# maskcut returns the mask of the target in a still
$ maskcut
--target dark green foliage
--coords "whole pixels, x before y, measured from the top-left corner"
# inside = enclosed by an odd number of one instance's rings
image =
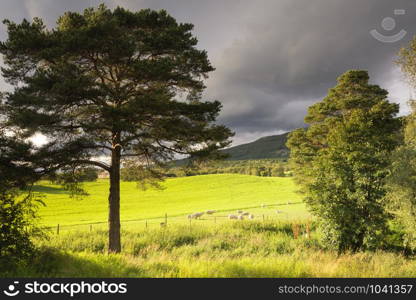
[[[83,167],[67,170],[64,172],[57,174],[52,174],[54,175],[48,178],[49,179],[55,183],[60,184],[64,184],[68,182],[92,182],[97,180],[98,178],[98,171],[96,168]]]
[[[406,246],[416,248],[416,102],[411,100],[410,105],[412,110],[411,114],[406,117],[403,135],[403,144],[394,151],[392,158],[392,163],[390,175],[388,179],[389,189],[388,198],[391,210],[402,225],[405,233],[405,242]]]
[[[310,125],[308,129],[300,129],[290,134],[288,144],[291,153],[290,162],[296,179],[305,194],[305,199],[313,214],[320,218],[321,226],[327,243],[341,252],[348,250],[356,251],[380,246],[380,242],[387,232],[387,220],[389,216],[385,209],[384,197],[386,193],[385,181],[390,163],[390,155],[398,144],[397,133],[401,125],[400,120],[395,117],[398,112],[398,105],[387,102],[387,92],[376,85],[370,85],[367,71],[350,71],[339,77],[337,86],[329,91],[328,96],[322,101],[310,107],[304,121]]]
[[[28,186],[39,178],[34,165],[31,161],[32,157],[31,152],[31,144],[19,141],[16,136],[12,136],[10,131],[6,136],[5,131],[1,129],[4,124],[0,123],[0,269],[5,270],[9,270],[23,264],[27,263],[35,250],[32,240],[40,232],[35,225],[36,209],[38,202],[33,197]],[[18,189],[26,189],[25,193],[19,193]]]
[[[196,166],[190,167],[173,167],[168,170],[167,176],[172,177],[192,176],[196,175],[217,174],[238,174],[268,177],[282,177],[291,175],[285,173],[288,169],[287,163],[280,160],[264,159],[262,160],[244,160],[240,161],[236,160],[226,161],[213,161]],[[122,169],[122,174],[126,174],[126,181],[128,177],[127,175],[130,171],[126,170]]]
[[[231,132],[224,127],[212,125],[222,105],[218,102],[201,102],[199,96],[204,87],[203,80],[213,68],[208,61],[206,52],[196,49],[197,40],[191,34],[192,24],[179,24],[164,11],[143,10],[138,12],[130,12],[120,8],[110,11],[104,5],[96,9],[87,9],[84,14],[67,13],[59,19],[57,28],[50,30],[46,29],[41,20],[36,18],[32,23],[25,20],[19,25],[6,20],[8,28],[8,40],[1,44],[0,51],[4,56],[6,68],[2,69],[4,78],[11,83],[25,83],[15,88],[15,92],[6,94],[8,115],[11,124],[20,126],[29,135],[38,130],[49,138],[50,143],[44,147],[57,157],[59,152],[67,155],[58,157],[65,163],[80,164],[95,164],[88,161],[92,156],[113,150],[118,144],[122,149],[121,157],[135,156],[153,161],[169,159],[177,152],[189,153],[197,157],[207,155],[228,144],[227,139]],[[185,102],[177,100],[181,93],[188,98]],[[196,150],[192,147],[197,144],[206,146]]]
[[[142,165],[158,166],[174,158],[176,154],[186,154],[196,161],[223,156],[218,150],[228,145],[232,133],[227,127],[214,124],[222,105],[217,101],[202,101],[201,96],[204,89],[204,80],[213,69],[205,52],[196,48],[197,40],[192,34],[193,25],[179,23],[165,11],[155,11],[148,9],[132,12],[119,7],[112,11],[101,4],[97,9],[87,9],[82,13],[68,12],[58,19],[56,28],[47,29],[41,19],[35,18],[32,23],[25,20],[19,24],[6,20],[8,39],[0,44],[0,52],[4,58],[3,77],[15,87],[14,91],[5,94],[5,109],[9,126],[17,127],[23,136],[29,137],[36,131],[43,133],[50,141],[40,149],[43,167],[53,171],[87,165],[101,168],[110,173],[109,217],[110,231],[110,252],[120,252],[120,169],[123,159],[134,159]],[[112,156],[110,164],[96,159],[102,155]]]
[[[16,267],[17,265],[27,263],[35,251],[35,247],[32,240],[42,234],[41,231],[35,226],[37,205],[38,202],[33,198],[31,194],[19,197],[15,190],[4,190],[0,189],[0,269],[6,270]]]

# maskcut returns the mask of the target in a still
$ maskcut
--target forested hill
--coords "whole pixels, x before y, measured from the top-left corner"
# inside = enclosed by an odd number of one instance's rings
[[[264,159],[273,159],[280,158],[284,159],[288,157],[289,151],[285,144],[286,144],[288,132],[283,134],[263,137],[253,142],[236,146],[224,150],[222,151],[230,155],[228,160],[241,160]]]
[[[227,159],[231,161],[242,160],[248,160],[271,159],[287,159],[289,155],[289,151],[285,144],[286,144],[288,132],[283,134],[263,137],[259,139],[249,143],[243,144],[226,149],[222,151],[230,155]],[[177,160],[175,164],[178,166],[183,165],[187,163],[187,159],[180,159],[182,160]]]

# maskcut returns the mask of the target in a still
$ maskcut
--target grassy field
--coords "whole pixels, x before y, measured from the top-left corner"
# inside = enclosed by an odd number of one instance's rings
[[[240,175],[207,175],[169,179],[163,183],[164,190],[151,189],[144,191],[137,189],[135,183],[123,182],[121,188],[122,254],[107,254],[107,230],[106,226],[108,182],[103,180],[84,184],[90,195],[82,199],[71,199],[65,190],[46,182],[40,182],[34,189],[42,195],[47,206],[40,210],[42,225],[54,228],[59,222],[61,230],[59,235],[52,229],[47,239],[36,240],[39,251],[32,262],[12,270],[0,271],[0,276],[47,277],[416,277],[416,259],[404,256],[398,249],[339,255],[321,244],[320,234],[300,198],[295,192],[296,188],[291,178],[269,178]],[[227,220],[226,215],[240,209],[251,212],[255,215],[255,220]],[[217,214],[189,223],[186,214],[212,209],[219,210]],[[167,227],[159,226],[166,213],[169,217]]]
[[[149,226],[160,223],[167,213],[169,223],[179,223],[188,222],[187,215],[194,212],[210,210],[216,210],[219,212],[212,216],[206,216],[195,222],[211,224],[226,220],[227,215],[239,209],[249,210],[258,218],[269,218],[291,219],[295,218],[299,219],[309,217],[299,195],[295,193],[295,187],[292,179],[288,177],[284,178],[276,177],[271,178],[231,174],[223,174],[221,175],[206,175],[168,179],[162,184],[163,189],[149,189],[145,191],[138,189],[135,182],[121,182],[121,218],[123,226],[132,227],[143,227],[146,221]],[[90,194],[82,199],[71,198],[67,191],[58,186],[45,182],[40,182],[35,187],[35,192],[43,194],[46,207],[40,208],[41,223],[45,226],[55,226],[60,223],[61,228],[69,228],[79,224],[98,223],[93,226],[105,226],[108,212],[108,180],[100,180],[100,181],[85,183],[84,188]],[[277,215],[276,210],[282,212]]]
[[[124,230],[122,234],[123,254],[111,255],[106,254],[107,234],[105,230],[81,231],[67,231],[59,235],[51,235],[49,240],[37,241],[40,248],[39,254],[35,255],[35,261],[24,268],[11,270],[5,274],[0,271],[0,276],[53,277],[205,277],[416,277],[416,260],[404,256],[397,252],[380,251],[349,254],[338,256],[336,252],[324,248],[319,241],[319,234],[311,223],[309,235],[305,235],[307,223],[299,224],[299,236],[294,237],[292,223],[285,221],[235,221],[212,226],[196,225],[191,228],[184,225],[173,225],[167,228]]]

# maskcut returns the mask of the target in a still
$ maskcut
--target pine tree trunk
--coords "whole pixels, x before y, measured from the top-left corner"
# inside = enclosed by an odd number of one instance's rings
[[[109,217],[108,221],[109,225],[109,246],[108,253],[121,253],[120,222],[120,147],[118,146],[113,149],[111,158],[112,162],[110,174],[110,182],[109,205]]]

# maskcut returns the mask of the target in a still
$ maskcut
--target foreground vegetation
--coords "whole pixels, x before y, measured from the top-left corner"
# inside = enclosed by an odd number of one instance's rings
[[[38,241],[39,253],[30,265],[5,272],[1,276],[85,277],[416,277],[416,260],[397,252],[393,253],[388,249],[376,252],[363,252],[356,254],[347,253],[339,256],[334,252],[327,249],[318,241],[320,233],[316,231],[314,224],[290,222],[232,221],[214,226],[197,226],[190,228],[186,226],[173,225],[163,229],[131,230],[122,232],[123,254],[107,255],[107,231],[96,230],[92,232],[70,231],[60,235],[51,235],[49,240]]]

